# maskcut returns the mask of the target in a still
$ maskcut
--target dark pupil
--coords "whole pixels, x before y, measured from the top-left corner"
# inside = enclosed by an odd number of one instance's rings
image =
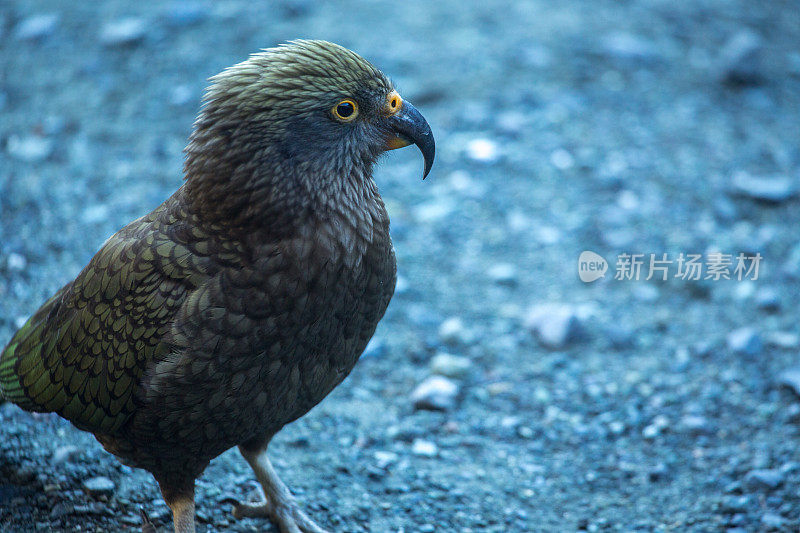
[[[396,99],[393,99],[391,102],[391,107],[396,107],[397,103]]]
[[[354,111],[354,107],[352,103],[348,102],[342,102],[337,107],[337,113],[342,117],[346,118],[352,115]]]

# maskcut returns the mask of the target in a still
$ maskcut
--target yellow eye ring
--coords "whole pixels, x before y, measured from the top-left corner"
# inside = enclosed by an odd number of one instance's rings
[[[402,98],[397,91],[393,91],[387,96],[384,108],[384,112],[388,115],[392,115],[397,113],[402,107],[403,102]]]
[[[340,121],[345,122],[349,122],[355,119],[358,114],[358,104],[351,99],[344,99],[335,105],[331,110],[333,116]]]

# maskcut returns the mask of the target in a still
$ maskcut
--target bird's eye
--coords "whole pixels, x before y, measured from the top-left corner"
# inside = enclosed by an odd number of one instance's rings
[[[346,99],[339,102],[332,110],[334,117],[341,121],[346,122],[352,121],[358,114],[358,105],[352,100]]]
[[[401,109],[403,101],[400,95],[396,91],[392,91],[387,97],[384,109],[386,114],[391,115],[395,114]]]

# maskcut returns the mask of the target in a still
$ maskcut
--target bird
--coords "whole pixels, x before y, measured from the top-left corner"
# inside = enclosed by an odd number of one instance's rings
[[[252,469],[265,497],[258,503],[232,502],[234,517],[264,517],[285,533],[319,533],[325,531],[306,514],[273,468],[267,452],[271,437],[323,400],[351,372],[388,307],[396,282],[396,258],[389,232],[389,216],[373,176],[374,165],[385,151],[415,144],[424,158],[423,180],[429,173],[435,157],[435,141],[428,122],[377,67],[353,51],[323,40],[295,40],[262,50],[211,78],[185,149],[184,182],[162,205],[113,234],[75,279],[59,290],[16,332],[0,356],[0,391],[5,399],[28,411],[57,413],[78,428],[92,433],[106,450],[128,465],[151,472],[171,513],[176,533],[195,532],[195,482],[214,457],[235,446]]]

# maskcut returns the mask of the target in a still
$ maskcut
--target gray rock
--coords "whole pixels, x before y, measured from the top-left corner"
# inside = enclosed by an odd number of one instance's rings
[[[761,518],[761,522],[764,527],[768,530],[779,530],[783,528],[785,523],[785,519],[779,514],[770,512],[766,512]]]
[[[699,415],[686,415],[681,419],[680,424],[681,428],[690,433],[695,434],[707,433],[709,430],[709,423],[707,418]]]
[[[760,334],[752,328],[747,327],[743,327],[729,333],[727,337],[727,345],[730,350],[736,353],[754,356],[761,354],[763,350],[763,342]]]
[[[781,306],[780,295],[777,289],[771,286],[765,286],[757,289],[754,296],[754,300],[758,308],[767,311],[778,311]]]
[[[456,317],[450,317],[440,324],[438,334],[441,342],[451,345],[464,345],[469,344],[474,340],[474,336],[465,326],[460,318]]]
[[[454,355],[442,352],[435,355],[431,360],[430,367],[432,373],[451,378],[463,378],[468,374],[472,367],[472,361],[466,357]]]
[[[790,388],[794,393],[800,396],[800,366],[796,366],[783,371],[778,378],[778,383],[783,386]]]
[[[744,486],[750,490],[765,490],[763,489],[773,490],[782,485],[785,479],[784,473],[778,469],[756,469],[747,473],[744,479]]]
[[[434,457],[438,455],[438,447],[434,442],[422,439],[414,439],[411,450],[413,454],[422,457]]]
[[[734,194],[765,202],[778,203],[786,201],[794,197],[798,192],[798,185],[795,180],[788,177],[780,176],[754,176],[746,172],[741,171],[734,174],[732,181],[732,190]]]
[[[567,305],[555,304],[540,304],[532,307],[528,312],[524,322],[526,327],[534,333],[542,344],[548,348],[557,349],[563,348],[572,342],[580,340],[584,337],[584,327],[575,309]]]
[[[58,24],[59,18],[58,14],[51,13],[35,15],[24,19],[16,26],[14,33],[15,38],[22,40],[32,40],[45,38],[52,34]]]
[[[52,153],[54,146],[53,142],[50,138],[34,135],[19,136],[17,135],[11,135],[8,140],[6,148],[9,154],[16,159],[30,163],[35,163],[40,162],[48,158]]]
[[[131,17],[109,22],[103,25],[100,35],[100,40],[103,45],[111,47],[118,46],[124,46],[134,44],[140,41],[145,37],[147,29],[147,25],[144,19]]]
[[[762,68],[763,40],[758,34],[748,29],[743,29],[730,37],[722,47],[718,61],[718,70],[723,81],[735,85],[751,85],[759,83],[763,78]]]
[[[651,60],[657,57],[658,49],[652,42],[644,38],[630,33],[618,31],[606,35],[603,39],[603,46],[604,50],[609,56],[626,60]]]
[[[116,487],[114,482],[110,478],[103,476],[99,476],[85,480],[82,484],[83,489],[92,496],[96,497],[103,496],[108,497],[112,495]]]
[[[441,376],[431,376],[418,385],[411,394],[411,399],[415,409],[428,410],[436,410],[445,411],[451,409],[455,406],[456,398],[459,390],[458,385],[449,379]]]
[[[628,326],[624,324],[612,324],[605,328],[605,337],[609,342],[613,348],[619,350],[633,347],[635,343],[635,338],[634,331]]]
[[[518,281],[517,270],[513,264],[505,263],[498,263],[493,265],[488,269],[487,274],[490,279],[497,284],[511,286],[516,285]]]
[[[169,3],[164,10],[165,19],[168,25],[175,28],[182,28],[197,24],[205,20],[209,15],[209,7],[202,3],[184,0]]]
[[[75,458],[80,455],[81,451],[78,447],[69,445],[57,448],[54,452],[51,459],[52,464],[56,465],[72,461]]]

